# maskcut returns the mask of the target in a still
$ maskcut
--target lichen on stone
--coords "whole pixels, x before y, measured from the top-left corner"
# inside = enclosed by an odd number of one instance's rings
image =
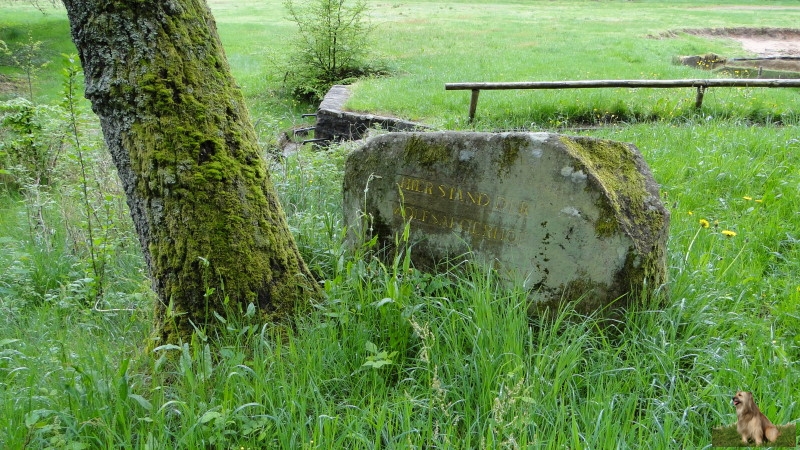
[[[451,158],[451,151],[445,144],[435,144],[424,138],[422,134],[414,134],[407,140],[406,149],[404,153],[406,159],[415,161],[427,166],[437,163],[445,162]]]
[[[661,224],[649,223],[653,220],[660,220],[661,214],[647,216],[646,199],[650,194],[645,179],[636,160],[636,156],[627,144],[613,141],[587,138],[579,138],[562,136],[561,141],[575,157],[581,161],[593,175],[593,180],[600,185],[607,197],[608,203],[599,198],[596,204],[602,215],[597,221],[597,231],[599,236],[609,236],[615,232],[620,220],[628,233],[640,227],[660,227]]]

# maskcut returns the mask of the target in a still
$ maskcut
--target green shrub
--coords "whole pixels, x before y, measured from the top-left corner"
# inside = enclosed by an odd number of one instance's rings
[[[289,59],[283,81],[286,89],[291,96],[308,100],[317,100],[322,98],[330,87],[335,84],[348,84],[360,77],[386,74],[388,71],[384,63],[371,61],[370,42],[370,35],[374,27],[368,23],[366,0],[286,0],[284,4],[288,11],[290,20],[298,26],[299,32]]]
[[[27,182],[32,182],[42,185],[48,185],[53,181],[54,171],[59,158],[64,153],[64,124],[63,113],[59,107],[44,105],[35,105],[26,99],[19,98],[5,102],[0,102],[0,185],[5,184],[7,188],[14,190]]]

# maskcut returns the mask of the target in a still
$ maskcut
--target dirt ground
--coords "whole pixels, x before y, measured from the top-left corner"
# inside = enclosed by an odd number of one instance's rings
[[[784,39],[780,39],[760,37],[750,37],[740,36],[732,38],[740,42],[746,51],[755,53],[761,56],[800,56],[800,34]]]
[[[722,55],[729,60],[724,66],[737,68],[742,67],[762,68],[768,70],[800,72],[800,29],[776,28],[712,28],[710,29],[686,29],[678,31],[698,36],[731,39],[739,42],[742,47],[742,53],[734,55]],[[755,61],[730,60],[730,58],[768,58]],[[669,32],[667,36],[677,36],[676,32]]]
[[[755,53],[760,57],[785,56],[800,56],[800,29],[774,28],[721,28],[715,29],[682,30],[690,34],[701,36],[718,37],[725,37],[741,42],[744,51]],[[732,57],[741,55],[728,55]]]
[[[15,81],[4,75],[0,75],[0,95],[5,95],[17,92],[19,87],[19,83]]]

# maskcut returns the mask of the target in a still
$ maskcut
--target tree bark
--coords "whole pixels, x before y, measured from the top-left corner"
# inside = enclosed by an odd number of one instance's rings
[[[73,40],[77,47],[85,75],[86,95],[100,119],[105,140],[120,176],[156,294],[156,332],[164,343],[187,338],[195,327],[214,323],[212,313],[224,314],[224,303],[234,309],[254,303],[267,321],[287,317],[321,291],[300,256],[269,177],[242,94],[233,79],[212,16],[204,0],[65,0]]]

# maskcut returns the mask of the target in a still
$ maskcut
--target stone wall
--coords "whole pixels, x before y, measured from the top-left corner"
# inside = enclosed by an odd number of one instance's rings
[[[329,91],[321,103],[317,111],[315,129],[315,139],[321,139],[327,141],[356,140],[363,138],[369,129],[376,126],[389,131],[405,131],[429,129],[424,125],[395,118],[362,113],[344,111],[343,107],[350,95],[349,86],[335,85]]]

